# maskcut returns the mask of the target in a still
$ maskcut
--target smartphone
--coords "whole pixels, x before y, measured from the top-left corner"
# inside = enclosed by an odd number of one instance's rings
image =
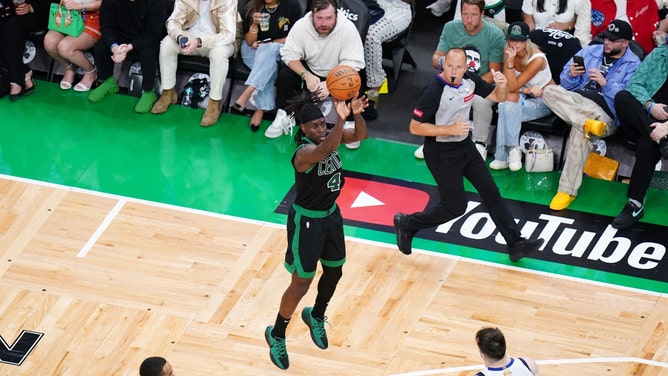
[[[186,47],[186,43],[188,42],[188,37],[182,36],[179,41],[180,41],[180,48],[183,49]]]
[[[584,67],[584,60],[582,56],[575,55],[574,57],[573,55],[573,60],[575,64],[580,66]]]
[[[271,38],[267,38],[265,39],[258,42],[258,43],[262,44],[264,43],[268,43],[272,41],[272,39]]]

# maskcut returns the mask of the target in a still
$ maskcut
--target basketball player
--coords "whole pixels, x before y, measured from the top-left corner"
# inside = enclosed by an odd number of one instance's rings
[[[496,85],[489,84],[478,76],[467,71],[467,58],[464,48],[452,48],[445,53],[443,61],[443,70],[432,79],[423,90],[414,111],[410,126],[410,132],[416,135],[425,136],[424,151],[425,161],[438,186],[440,201],[436,206],[426,208],[421,212],[411,214],[397,213],[394,218],[398,249],[405,254],[412,254],[412,238],[421,229],[437,226],[464,214],[467,206],[463,178],[468,179],[479,193],[493,221],[506,242],[511,261],[515,262],[539,248],[544,243],[542,239],[528,240],[521,237],[520,230],[501,195],[484,161],[473,142],[470,130],[469,112],[475,94],[498,103],[506,100],[508,93],[505,76],[500,72],[491,70]]]
[[[307,292],[316,273],[318,261],[322,264],[322,275],[318,282],[318,293],[313,307],[304,307],[300,316],[310,330],[311,337],[318,348],[325,349],[329,346],[324,325],[326,321],[325,311],[341,277],[346,254],[341,213],[335,202],[345,182],[337,147],[342,143],[359,141],[367,137],[367,125],[361,114],[368,105],[367,97],[355,98],[348,104],[338,99],[333,103],[339,119],[328,135],[325,119],[320,109],[319,93],[304,92],[288,102],[288,110],[294,113],[295,119],[300,125],[295,137],[297,148],[292,157],[292,164],[295,171],[296,198],[288,213],[287,227],[288,243],[284,265],[292,276],[291,283],[283,294],[275,324],[266,328],[265,338],[270,348],[270,360],[281,369],[288,369],[289,361],[285,343],[286,328],[301,299]],[[355,122],[355,129],[344,129],[344,122],[352,111]]]
[[[482,371],[477,373],[476,376],[505,376],[509,375],[516,376],[539,376],[540,374],[536,363],[533,359],[525,357],[521,358],[509,358],[506,354],[506,342],[503,333],[497,328],[488,327],[480,330],[476,333],[475,339],[486,368]]]
[[[175,376],[174,372],[172,367],[166,359],[162,357],[148,357],[141,363],[139,372],[140,376]]]

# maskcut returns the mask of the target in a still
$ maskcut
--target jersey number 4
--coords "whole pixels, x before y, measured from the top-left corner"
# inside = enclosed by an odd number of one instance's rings
[[[341,174],[340,172],[335,174],[328,180],[327,186],[332,192],[341,190]]]

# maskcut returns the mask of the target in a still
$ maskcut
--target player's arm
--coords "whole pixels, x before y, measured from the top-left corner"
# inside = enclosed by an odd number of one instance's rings
[[[522,357],[523,360],[525,360],[531,371],[534,376],[539,376],[541,375],[537,364],[533,359],[525,357]]]
[[[349,106],[354,118],[355,125],[355,129],[348,129],[343,131],[342,140],[343,143],[349,143],[363,140],[368,137],[368,131],[366,122],[362,115],[364,109],[368,107],[368,100],[365,95],[357,99],[357,94],[351,101]]]

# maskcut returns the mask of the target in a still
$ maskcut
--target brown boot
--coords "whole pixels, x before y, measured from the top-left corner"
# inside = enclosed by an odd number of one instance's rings
[[[206,127],[213,125],[217,122],[221,113],[221,101],[217,100],[209,99],[208,105],[206,110],[202,118],[200,125]]]
[[[160,114],[166,112],[169,105],[178,103],[178,96],[174,88],[169,89],[164,89],[161,96],[158,100],[153,106],[151,110],[152,114]]]

